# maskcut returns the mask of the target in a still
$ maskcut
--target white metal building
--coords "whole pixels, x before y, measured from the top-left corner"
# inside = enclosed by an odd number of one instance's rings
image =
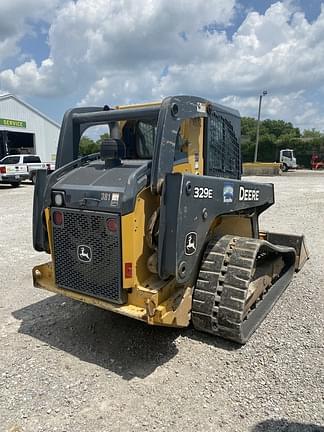
[[[56,156],[56,151],[60,129],[58,124],[33,107],[12,94],[0,95],[0,159],[7,154],[15,154],[22,153],[35,154],[39,155],[42,161],[46,162],[54,161]]]

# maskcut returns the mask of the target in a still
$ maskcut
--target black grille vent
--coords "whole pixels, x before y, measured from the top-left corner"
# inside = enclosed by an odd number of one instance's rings
[[[121,279],[121,255],[120,232],[120,217],[115,214],[57,208],[52,208],[52,221],[54,221],[53,214],[57,210],[63,213],[63,225],[53,225],[53,232],[56,284],[60,287],[72,290],[119,304],[124,303]],[[118,227],[117,232],[110,232],[107,228],[107,219],[114,219]]]

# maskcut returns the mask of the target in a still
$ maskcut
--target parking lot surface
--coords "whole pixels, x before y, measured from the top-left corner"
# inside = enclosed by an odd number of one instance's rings
[[[261,227],[273,231],[305,234],[311,257],[301,272],[295,276],[292,282],[251,340],[243,347],[195,331],[191,328],[182,330],[152,327],[130,319],[33,288],[31,276],[32,267],[49,259],[48,255],[35,252],[32,247],[32,186],[26,183],[16,190],[0,184],[0,431],[54,432],[145,431],[250,431],[254,432],[271,431],[305,432],[324,431],[324,371],[324,334],[324,172],[304,172],[288,172],[280,177],[250,177],[245,180],[275,183],[276,204],[261,217]]]

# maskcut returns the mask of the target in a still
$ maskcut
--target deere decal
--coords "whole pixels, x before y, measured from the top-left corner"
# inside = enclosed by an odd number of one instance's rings
[[[24,121],[9,119],[0,118],[0,125],[12,127],[22,128],[26,128],[26,122]]]

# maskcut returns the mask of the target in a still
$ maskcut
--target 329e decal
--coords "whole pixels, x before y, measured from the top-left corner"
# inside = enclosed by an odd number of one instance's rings
[[[194,193],[193,197],[196,198],[202,199],[205,198],[212,199],[213,197],[213,189],[206,187],[194,187]]]

